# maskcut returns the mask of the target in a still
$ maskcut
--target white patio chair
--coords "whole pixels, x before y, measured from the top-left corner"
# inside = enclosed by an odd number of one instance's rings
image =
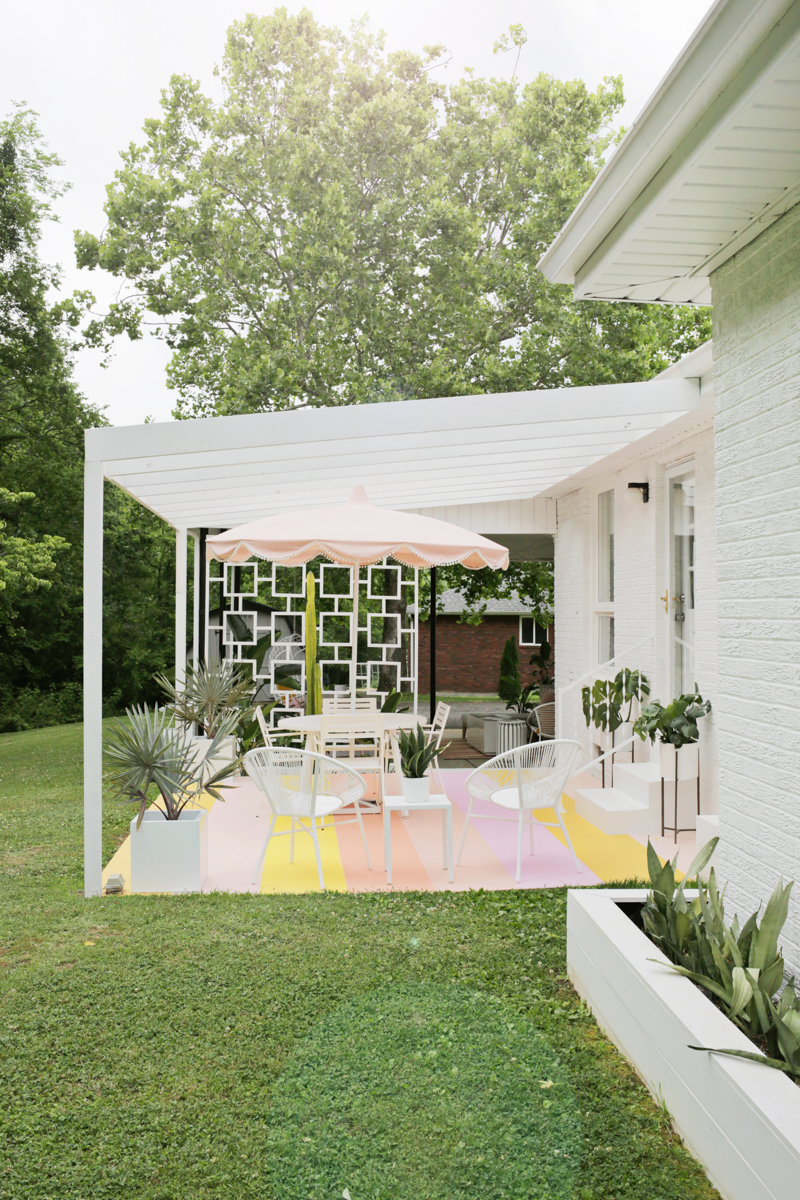
[[[255,710],[255,714],[261,731],[263,741],[266,748],[272,748],[273,745],[271,732],[268,724],[263,712],[261,705],[258,705]]]
[[[535,732],[537,732],[540,740],[548,740],[555,739],[555,702],[549,702],[535,706],[533,711],[536,719],[536,725]]]
[[[352,710],[349,696],[340,694],[329,697],[323,697],[323,714],[335,713],[366,712],[378,712],[378,696],[356,696],[355,705]]]
[[[290,747],[274,747],[270,749],[255,749],[246,754],[244,760],[245,770],[266,797],[272,811],[269,828],[252,880],[253,885],[258,881],[271,837],[288,835],[290,839],[290,863],[294,863],[294,839],[297,832],[311,835],[314,846],[321,890],[325,890],[317,828],[317,818],[323,820],[351,803],[355,806],[355,817],[333,822],[334,826],[358,822],[369,869],[372,865],[358,801],[365,794],[366,786],[362,777],[348,765],[311,752]],[[277,819],[282,816],[290,817],[290,829],[276,834],[274,830]]]
[[[471,773],[464,784],[471,798],[456,862],[460,864],[470,819],[515,820],[518,826],[516,882],[521,880],[522,843],[524,826],[527,820],[530,833],[530,853],[533,854],[533,833],[536,810],[551,808],[555,810],[556,822],[538,822],[549,827],[559,827],[564,835],[578,871],[583,871],[563,820],[563,788],[571,774],[581,749],[579,742],[553,739],[519,747],[495,757]],[[514,818],[482,814],[472,817],[474,799],[487,801],[515,814]]]
[[[376,712],[358,713],[322,714],[319,749],[321,753],[329,756],[339,762],[346,762],[349,767],[363,775],[373,775],[377,776],[379,799],[383,796],[382,778],[384,755],[384,723],[382,715]]]
[[[422,727],[428,735],[428,745],[434,739],[436,743],[437,751],[440,750],[443,736],[452,707],[440,700],[436,709],[433,722]],[[436,771],[442,784],[438,752],[432,764],[432,768]]]

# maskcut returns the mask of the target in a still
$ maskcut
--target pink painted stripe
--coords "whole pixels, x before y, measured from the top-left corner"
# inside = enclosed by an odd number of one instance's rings
[[[439,890],[465,891],[473,889],[504,890],[516,886],[513,878],[487,843],[475,829],[470,831],[461,866],[454,866],[454,882],[449,884],[447,872],[443,867],[441,811],[417,811],[410,812],[408,820],[403,822],[435,888]],[[459,806],[453,803],[453,858],[455,862],[465,818]],[[446,771],[444,775],[445,789],[452,802],[448,777],[455,772]],[[475,850],[472,859],[469,852],[471,848]]]
[[[337,837],[348,890],[361,891],[377,890],[388,887],[385,870],[382,814],[371,813],[362,817],[373,866],[372,872],[368,871],[362,839],[357,824],[350,824],[337,828]],[[392,889],[432,890],[432,880],[405,826],[410,823],[401,820],[399,814],[392,814]]]
[[[581,873],[576,870],[570,851],[548,829],[537,822],[534,832],[534,856],[529,855],[529,835],[526,829],[523,845],[521,883],[516,885],[517,823],[471,820],[462,860],[463,867],[471,867],[476,873],[482,870],[486,861],[486,845],[490,848],[510,876],[510,887],[535,888],[592,885],[603,881],[584,865]],[[453,803],[465,816],[470,799],[464,785],[470,772],[465,769],[445,771],[444,776],[446,792]],[[503,811],[489,803],[476,800],[473,805],[473,818],[482,814],[497,815]]]

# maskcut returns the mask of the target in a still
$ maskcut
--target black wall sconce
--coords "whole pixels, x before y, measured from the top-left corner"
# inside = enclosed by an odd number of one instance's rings
[[[627,503],[634,505],[639,502],[646,504],[649,502],[649,482],[630,482],[627,484],[628,492],[626,498]],[[637,495],[637,490],[641,492],[641,495]]]

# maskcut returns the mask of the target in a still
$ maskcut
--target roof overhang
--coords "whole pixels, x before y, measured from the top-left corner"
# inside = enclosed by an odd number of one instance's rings
[[[800,199],[800,0],[717,0],[538,266],[552,282],[573,284],[576,298],[702,304],[711,303],[710,278],[712,272]]]
[[[86,431],[86,459],[101,462],[104,475],[176,528],[228,528],[265,515],[343,503],[354,485],[364,485],[373,504],[399,510],[516,500],[546,495],[561,481],[697,409],[700,402],[699,379],[679,376],[641,382],[504,394],[455,397],[90,429]]]

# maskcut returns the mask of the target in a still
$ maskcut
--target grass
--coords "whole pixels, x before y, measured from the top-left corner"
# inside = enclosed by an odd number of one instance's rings
[[[670,1129],[668,1121],[580,1003],[565,976],[565,891],[503,893],[152,897],[81,899],[80,725],[0,735],[0,1197],[23,1200],[104,1200],[123,1195],[154,1200],[340,1197],[347,1187],[353,1200],[474,1197],[485,1200],[711,1200],[716,1193]],[[131,810],[111,803],[105,817],[105,856],[123,838]]]

